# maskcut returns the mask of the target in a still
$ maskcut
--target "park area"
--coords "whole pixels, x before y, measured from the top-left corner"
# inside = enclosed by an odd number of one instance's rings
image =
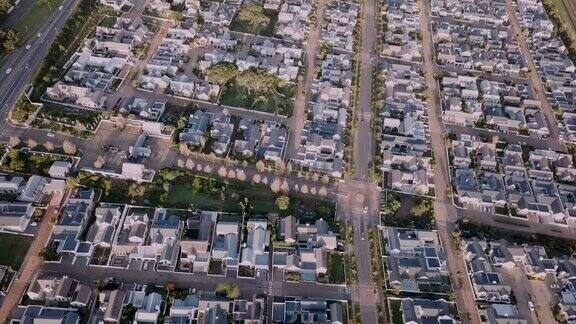
[[[231,23],[230,29],[240,32],[271,37],[274,36],[274,30],[278,17],[278,13],[273,10],[267,10],[260,4],[254,3],[250,3],[244,5],[241,7]]]
[[[17,234],[0,233],[0,246],[2,247],[0,250],[0,265],[4,265],[12,267],[14,270],[18,270],[22,264],[24,260],[26,254],[33,240],[32,236],[17,235]]]
[[[220,103],[224,105],[284,115],[290,115],[293,107],[293,99],[295,95],[296,88],[294,84],[282,80],[276,76],[269,74],[265,71],[252,69],[240,72],[234,64],[223,62],[211,66],[206,72],[207,79],[224,87],[220,97]]]

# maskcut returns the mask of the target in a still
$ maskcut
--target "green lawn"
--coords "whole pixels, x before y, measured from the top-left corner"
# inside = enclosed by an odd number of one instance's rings
[[[231,30],[257,35],[270,36],[268,37],[274,36],[274,30],[278,17],[278,12],[273,10],[267,10],[260,4],[245,4],[239,10],[232,21],[230,27]]]
[[[331,252],[329,255],[329,282],[335,284],[341,284],[345,283],[344,271],[343,254],[338,252]]]
[[[0,233],[0,246],[2,247],[0,250],[0,265],[6,265],[10,266],[15,270],[19,269],[23,262],[26,254],[33,240],[33,237],[21,235],[12,234]]]
[[[58,8],[61,4],[63,0],[44,0],[42,1],[36,1],[34,5],[22,18],[14,27],[22,37],[23,41],[27,39],[29,36],[34,35],[37,31],[50,17],[53,12],[58,10]]]
[[[278,94],[271,94],[254,95],[249,93],[246,88],[239,86],[232,82],[231,84],[226,86],[220,97],[220,104],[237,107],[271,113],[277,113],[288,116],[291,114],[293,106],[292,99],[295,92],[295,87],[291,84],[285,84],[278,89]],[[281,97],[285,95],[285,99]]]

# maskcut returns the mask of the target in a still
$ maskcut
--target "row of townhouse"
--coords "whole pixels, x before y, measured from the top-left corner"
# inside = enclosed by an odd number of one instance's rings
[[[195,289],[177,288],[183,292],[170,301],[160,288],[138,283],[126,283],[110,281],[111,285],[106,286],[93,292],[90,286],[66,276],[59,277],[39,275],[35,278],[27,292],[28,299],[34,302],[18,306],[12,316],[10,323],[42,323],[46,322],[74,324],[85,323],[148,323],[153,324],[166,322],[187,324],[198,323],[212,324],[239,323],[261,324],[266,323],[291,323],[296,321],[322,323],[342,324],[346,322],[345,313],[346,303],[342,301],[294,297],[278,297],[271,301],[271,314],[264,298],[256,296],[231,300],[213,292],[200,292]]]
[[[348,117],[352,92],[352,68],[354,64],[350,55],[342,53],[337,54],[330,51],[317,62],[317,74],[312,83],[312,96],[307,108],[307,117],[297,150],[296,157],[292,159],[295,164],[310,171],[324,173],[334,177],[341,177],[344,173],[344,161],[345,131],[348,126]]]
[[[339,248],[337,236],[331,231],[327,222],[322,219],[316,220],[314,224],[306,223],[301,223],[293,216],[288,216],[279,220],[277,228],[279,229],[277,235],[274,239],[285,243],[288,246],[275,248],[273,254],[272,267],[276,269],[280,269],[288,273],[298,273],[301,280],[306,281],[315,282],[322,277],[326,276],[328,269],[328,263],[329,255]]]
[[[445,253],[438,236],[435,230],[427,230],[385,227],[381,232],[382,238],[385,243],[383,251],[383,257],[385,258],[387,275],[388,279],[387,288],[397,292],[420,293],[432,291],[445,292],[450,286],[449,273],[447,267],[447,262]]]
[[[576,179],[576,170],[572,156],[550,150],[536,149],[531,151],[516,144],[509,144],[498,149],[494,143],[484,142],[473,136],[467,135],[459,135],[451,143],[449,150],[451,164],[454,169],[453,184],[456,190],[458,204],[462,207],[502,213],[525,218],[534,222],[571,226],[576,226],[574,194],[576,189],[573,183]]]
[[[558,259],[558,267],[556,273],[556,277],[559,283],[560,289],[556,294],[558,301],[557,308],[560,315],[570,324],[576,323],[576,258],[565,256]]]
[[[287,139],[287,131],[285,127],[275,122],[255,120],[243,117],[236,126],[231,116],[220,113],[215,113],[198,110],[194,114],[190,115],[185,129],[179,135],[179,141],[186,144],[195,149],[208,150],[219,156],[231,155],[245,159],[261,159],[275,161],[283,158]]]
[[[382,38],[383,45],[380,54],[387,57],[391,57],[414,62],[422,60],[422,45],[417,38],[420,33],[420,27],[419,18],[420,10],[418,2],[410,0],[407,1],[399,0],[387,1],[387,6],[383,13],[385,20],[385,29]]]
[[[455,74],[451,76],[443,77],[440,83],[442,94],[441,101],[444,122],[464,126],[472,126],[497,130],[506,132],[512,131],[541,138],[548,138],[549,132],[545,118],[541,110],[541,102],[533,99],[533,95],[527,86],[522,84],[508,85],[502,82],[491,81],[476,77]]]
[[[387,279],[387,289],[392,290],[399,294],[417,294],[422,293],[439,294],[437,300],[414,297],[400,298],[388,298],[389,309],[400,307],[402,323],[458,323],[456,308],[454,303],[446,301],[446,294],[451,288],[446,256],[436,231],[430,230],[384,227],[380,232],[381,239],[384,243],[382,252],[382,256],[386,265]],[[399,316],[395,312],[391,312],[392,317]],[[395,322],[401,318],[394,318]]]
[[[321,37],[322,41],[326,42],[335,48],[352,52],[356,41],[355,29],[356,29],[358,13],[360,9],[360,7],[357,3],[353,2],[331,1],[327,6],[325,10],[323,27],[321,33]]]
[[[484,323],[494,324],[503,322],[528,323],[527,319],[521,316],[516,305],[510,303],[513,292],[511,286],[504,281],[497,268],[502,266],[509,267],[514,267],[521,263],[525,266],[528,274],[533,265],[536,270],[545,269],[549,262],[542,247],[523,246],[511,245],[504,241],[488,242],[473,238],[462,242],[465,260],[467,264],[469,277],[478,306],[479,315]]]
[[[191,44],[197,35],[196,31],[191,27],[178,26],[169,29],[166,36],[158,47],[156,51],[145,67],[144,72],[139,78],[138,83],[139,88],[146,91],[157,91],[166,92],[176,96],[196,99],[206,101],[214,101],[220,92],[220,86],[199,80],[193,76],[183,73],[189,59],[189,53]]]
[[[133,64],[134,59],[133,50],[146,40],[148,30],[141,19],[116,18],[113,27],[98,26],[96,32],[92,38],[87,41],[85,46],[72,56],[66,65],[68,69],[63,79],[47,89],[43,99],[83,108],[94,109],[104,109],[108,93],[115,91],[127,75]]]
[[[383,62],[382,68],[385,80],[384,104],[380,111],[380,116],[382,120],[382,135],[380,143],[380,150],[383,160],[382,169],[386,175],[385,187],[402,192],[420,195],[430,195],[434,190],[433,177],[433,169],[431,163],[431,157],[427,106],[421,95],[426,89],[424,77],[419,73],[417,66],[409,64],[402,64]]]
[[[287,1],[282,1],[278,9],[278,18],[275,29],[275,36],[288,41],[290,41],[301,43],[305,41],[307,37],[309,28],[309,17],[312,11],[312,3],[308,0],[285,0]]]
[[[434,21],[432,25],[433,29],[437,64],[469,70],[474,70],[488,73],[518,76],[521,71],[525,71],[526,67],[518,46],[510,30],[506,28],[496,28],[492,26],[482,27],[473,26],[458,22],[448,21]]]
[[[563,113],[560,118],[560,134],[563,140],[570,142],[576,142],[576,104],[574,100],[576,72],[576,67],[569,57],[566,45],[558,35],[557,30],[547,14],[541,0],[519,0],[516,9],[517,14],[521,26],[529,31],[527,41],[539,76],[544,85],[548,100],[552,107]]]
[[[431,12],[434,17],[450,18],[456,20],[461,20],[470,23],[477,23],[501,27],[506,25],[509,23],[504,0],[470,0],[466,1],[450,0],[433,0],[430,2]]]
[[[52,194],[63,194],[66,186],[65,181],[61,179],[52,179],[34,175],[26,179],[20,176],[14,176],[0,175],[0,215],[0,229],[5,231],[20,232],[25,232],[30,224],[33,220],[35,210],[35,206],[43,204],[50,198]]]
[[[218,49],[204,54],[198,64],[201,71],[205,71],[212,66],[222,62],[234,63],[240,72],[252,69],[256,69],[263,70],[272,75],[278,76],[281,80],[295,82],[299,74],[302,63],[303,52],[302,48],[294,44],[290,45],[283,44],[282,42],[266,38],[262,41],[258,41],[250,44],[247,51],[243,50],[239,52],[235,55],[229,51]]]

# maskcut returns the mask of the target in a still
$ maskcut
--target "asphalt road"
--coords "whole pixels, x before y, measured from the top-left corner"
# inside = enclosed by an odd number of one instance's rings
[[[433,53],[434,49],[430,24],[430,12],[427,0],[421,0],[420,15],[420,25],[423,38],[424,60],[423,68],[430,97],[428,101],[428,109],[431,144],[435,160],[434,173],[434,181],[436,196],[434,207],[438,233],[445,251],[448,262],[448,269],[453,277],[458,273],[467,273],[467,269],[463,258],[460,257],[455,247],[451,242],[450,234],[454,231],[454,223],[457,219],[457,213],[447,193],[450,187],[449,178],[449,170],[443,134],[446,133],[441,117],[441,108],[439,104],[439,92],[438,85],[434,77]],[[477,310],[474,295],[469,281],[464,280],[461,285],[456,281],[453,286],[456,293],[456,302],[463,323],[481,323]]]
[[[163,286],[172,281],[177,287],[190,288],[195,288],[202,291],[214,291],[218,283],[233,281],[239,286],[242,296],[248,298],[263,293],[267,293],[270,286],[267,280],[262,279],[228,278],[221,276],[215,276],[199,273],[195,274],[180,272],[143,271],[118,268],[88,266],[81,264],[48,263],[41,270],[46,273],[66,274],[84,283],[91,283],[107,277],[113,277],[124,282],[134,282],[149,283]],[[291,283],[285,282],[280,285],[272,285],[273,296],[300,296],[306,298],[317,298],[333,300],[348,300],[349,296],[344,286],[322,285],[307,283]]]
[[[372,117],[372,96],[373,64],[372,59],[376,32],[374,12],[375,8],[375,0],[368,0],[363,3],[363,16],[361,22],[361,47],[359,55],[360,72],[359,97],[359,102],[357,115],[358,125],[354,140],[354,164],[357,178],[363,180],[367,178],[369,165],[374,151],[371,129]]]
[[[79,0],[65,0],[62,5],[62,10],[55,10],[52,18],[39,30],[43,31],[40,36],[32,39],[28,43],[31,47],[28,49],[22,47],[14,51],[5,61],[4,68],[0,73],[0,107],[0,134],[4,130],[6,123],[6,118],[9,111],[21,94],[41,64],[57,34],[73,11]],[[6,73],[8,69],[12,69],[9,74]]]

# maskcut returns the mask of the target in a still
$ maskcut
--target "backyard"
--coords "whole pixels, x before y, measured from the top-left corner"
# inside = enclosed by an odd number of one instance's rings
[[[18,235],[14,234],[0,233],[0,245],[3,249],[0,249],[0,265],[5,265],[10,266],[15,270],[19,269],[23,262],[29,247],[33,241],[34,237],[30,236]]]

